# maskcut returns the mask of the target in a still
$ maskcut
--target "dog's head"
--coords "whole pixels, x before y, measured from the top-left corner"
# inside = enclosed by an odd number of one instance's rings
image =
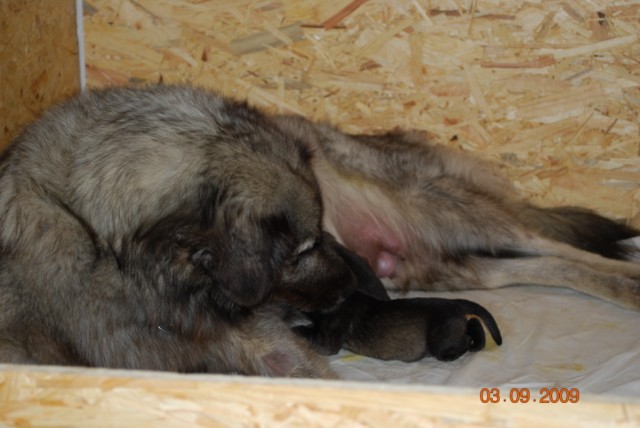
[[[202,282],[211,284],[223,299],[239,307],[253,307],[267,300],[285,303],[298,309],[307,311],[328,309],[339,303],[356,289],[356,279],[348,263],[336,249],[337,244],[333,238],[319,230],[300,239],[292,232],[292,227],[283,216],[256,221],[238,220],[229,228],[202,230],[195,242],[191,234],[188,250],[190,254],[188,259],[195,274],[206,278]]]
[[[199,156],[188,161],[189,167],[173,174],[172,181],[166,181],[174,190],[162,189],[166,196],[162,199],[172,204],[173,210],[137,232],[139,242],[153,242],[155,258],[162,256],[174,272],[170,282],[189,286],[193,289],[209,288],[222,306],[253,307],[269,299],[281,301],[303,310],[323,310],[337,304],[355,289],[355,280],[346,261],[336,250],[336,242],[322,231],[323,206],[319,187],[309,163],[311,155],[304,141],[279,129],[264,115],[245,106],[231,103],[221,105],[217,112],[215,133],[201,137],[197,147]],[[195,150],[191,143],[186,149],[187,155]],[[174,145],[172,151],[179,150],[181,146]]]

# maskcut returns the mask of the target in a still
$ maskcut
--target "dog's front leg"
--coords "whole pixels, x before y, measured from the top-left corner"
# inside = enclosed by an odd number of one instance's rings
[[[283,306],[275,304],[266,304],[252,310],[241,318],[231,321],[224,330],[224,339],[208,344],[208,354],[203,371],[229,373],[257,376],[280,377],[337,378],[336,374],[331,370],[325,357],[315,352],[309,342],[293,332],[283,319],[288,310]]]

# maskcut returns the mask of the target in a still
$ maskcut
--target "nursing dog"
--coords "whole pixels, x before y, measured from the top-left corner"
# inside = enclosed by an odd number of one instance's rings
[[[0,361],[277,376],[334,377],[322,355],[344,347],[371,357],[409,361],[428,355],[447,361],[485,346],[484,326],[498,345],[502,339],[492,314],[471,301],[436,299],[390,299],[378,277],[387,278],[387,285],[398,289],[449,290],[498,287],[522,283],[570,287],[636,310],[640,308],[640,266],[627,260],[633,250],[620,242],[637,231],[579,208],[538,209],[517,196],[489,163],[431,143],[420,133],[398,131],[380,135],[348,135],[331,126],[292,116],[269,116],[241,103],[187,85],[95,90],[55,108],[24,130],[0,159]]]
[[[355,254],[333,238],[332,231],[350,246],[349,232],[336,227],[335,215],[344,209],[346,223],[371,229],[375,224],[348,216],[352,208],[332,196],[321,164],[329,158],[321,153],[316,135],[305,135],[307,123],[298,118],[270,117],[244,104],[186,86],[157,86],[141,88],[116,88],[83,94],[49,111],[22,132],[0,158],[0,362],[73,365],[195,372],[239,373],[248,375],[334,377],[322,353],[334,352],[344,346],[366,355],[407,360],[429,355],[446,361],[483,348],[485,341],[484,324],[497,344],[502,340],[493,316],[478,304],[463,300],[425,299],[390,300],[368,262],[380,271],[382,262]],[[332,222],[324,227],[325,207]],[[386,208],[372,206],[372,215]],[[353,249],[367,249],[364,240]],[[395,248],[393,255],[402,255],[405,249]],[[379,236],[370,231],[363,239]],[[353,238],[362,234],[355,228]]]

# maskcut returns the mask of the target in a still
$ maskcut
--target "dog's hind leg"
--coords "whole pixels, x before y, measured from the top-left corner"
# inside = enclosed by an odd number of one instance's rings
[[[541,237],[535,236],[522,243],[518,242],[518,245],[522,251],[527,251],[536,255],[547,256],[552,256],[588,265],[591,269],[596,269],[602,272],[617,273],[633,278],[640,279],[640,263],[629,261],[608,258],[592,252],[582,250],[573,246],[560,242]]]
[[[445,275],[430,285],[430,289],[441,289],[458,290],[478,288],[492,289],[519,284],[565,287],[603,299],[631,309],[640,310],[640,280],[636,277],[630,277],[622,273],[600,269],[601,266],[563,258],[553,255],[502,258],[483,256],[469,256],[450,270],[451,275]],[[630,272],[638,266],[628,262],[624,267]],[[587,259],[593,254],[584,252]],[[604,263],[612,260],[604,259]]]

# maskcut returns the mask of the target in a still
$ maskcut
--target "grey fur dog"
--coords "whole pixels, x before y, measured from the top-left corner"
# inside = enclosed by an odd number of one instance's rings
[[[94,90],[48,111],[18,137],[0,159],[0,361],[284,376],[334,377],[322,355],[345,347],[372,357],[410,361],[429,355],[446,361],[485,346],[483,324],[499,345],[501,336],[492,315],[473,301],[434,299],[389,299],[378,276],[400,289],[451,290],[500,287],[518,283],[571,287],[629,308],[640,309],[640,265],[627,260],[632,250],[619,242],[638,233],[621,224],[579,208],[538,209],[517,196],[489,163],[429,142],[418,132],[396,132],[380,135],[348,135],[331,126],[292,116],[272,116],[205,90],[180,85]]]
[[[483,322],[497,343],[502,341],[495,321],[483,307],[464,300],[422,299],[390,300],[366,259],[384,276],[392,276],[409,247],[384,245],[410,236],[382,237],[368,218],[351,217],[348,196],[354,189],[348,179],[330,175],[342,168],[352,168],[354,174],[368,174],[364,161],[395,185],[396,176],[421,180],[428,177],[410,176],[420,165],[399,165],[394,154],[385,165],[377,152],[378,140],[346,140],[345,153],[333,157],[334,143],[324,146],[325,130],[339,142],[347,136],[299,118],[267,116],[257,110],[207,91],[184,86],[155,86],[140,88],[116,88],[89,92],[54,108],[24,130],[0,159],[0,362],[79,365],[198,372],[240,373],[252,375],[334,377],[326,361],[317,351],[334,352],[343,345],[372,356],[410,360],[430,355],[445,361],[484,347]],[[403,206],[378,206],[359,206],[377,216],[389,208],[393,224],[404,221]],[[383,321],[405,315],[410,326],[405,333]],[[354,141],[373,149],[362,158],[349,151]],[[411,347],[394,345],[393,332],[410,340]],[[372,174],[369,185],[394,190]],[[359,257],[334,239],[327,229],[366,258]],[[366,234],[344,232],[351,224],[368,230]],[[291,328],[293,320],[310,319],[313,323]],[[344,182],[347,193],[333,187],[335,178]],[[414,197],[398,187],[397,197]],[[413,257],[431,256],[425,249]],[[372,258],[368,245],[380,253]],[[328,336],[332,346],[322,346]],[[339,223],[341,209],[346,223]]]

